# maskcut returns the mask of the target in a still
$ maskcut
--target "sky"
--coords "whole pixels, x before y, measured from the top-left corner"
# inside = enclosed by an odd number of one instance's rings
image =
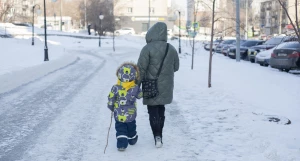
[[[187,0],[173,0],[173,2],[179,6],[183,7],[181,8],[185,10],[184,11],[185,13],[186,11],[186,5],[187,7],[186,3],[187,5]],[[185,15],[183,14],[182,14],[183,17],[186,17],[186,13]],[[182,12],[183,12],[183,11],[182,11]]]

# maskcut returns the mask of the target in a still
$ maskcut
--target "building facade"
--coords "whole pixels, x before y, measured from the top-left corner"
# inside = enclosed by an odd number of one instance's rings
[[[285,33],[289,28],[286,27],[290,25],[290,21],[286,13],[281,6],[278,1],[270,0],[264,0],[261,4],[260,10],[261,30],[262,30],[264,34],[268,35],[279,34]],[[283,3],[287,10],[293,22],[297,21],[296,20],[295,5],[295,1],[293,0],[285,0]],[[298,14],[299,16],[299,12],[298,10]]]
[[[29,22],[32,14],[32,7],[34,4],[34,0],[1,0],[0,5],[2,5],[0,8],[4,8],[8,6],[10,6],[8,11],[3,18],[7,22]]]
[[[282,29],[284,28],[287,23],[287,17],[284,11],[281,7],[278,1],[268,0],[270,1],[267,1],[261,2],[260,12],[261,26],[261,30],[263,34],[269,35],[278,34],[282,33]]]
[[[148,29],[149,21],[150,19],[150,27],[157,22],[162,22],[166,23],[169,29],[173,28],[174,22],[174,15],[168,16],[168,9],[169,5],[168,0],[126,0],[122,1],[118,1],[117,4],[115,0],[114,9],[114,13],[115,17],[119,20],[118,23],[120,28],[125,27],[129,27],[134,28],[135,32],[139,34],[139,33],[146,32]],[[150,18],[149,15],[149,10],[150,12]]]

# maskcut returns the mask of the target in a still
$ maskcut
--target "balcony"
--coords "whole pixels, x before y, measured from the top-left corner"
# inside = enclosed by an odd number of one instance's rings
[[[265,9],[267,10],[271,10],[271,6],[269,6]]]

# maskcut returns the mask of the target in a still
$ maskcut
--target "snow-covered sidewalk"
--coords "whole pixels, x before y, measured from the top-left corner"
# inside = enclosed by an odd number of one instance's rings
[[[8,152],[0,153],[0,157],[15,156],[15,159],[24,161],[33,160],[73,160],[94,161],[137,160],[146,161],[150,160],[167,161],[175,160],[184,161],[298,161],[300,157],[300,120],[299,116],[300,110],[300,79],[299,75],[288,74],[271,68],[265,68],[243,61],[238,63],[224,56],[215,54],[213,60],[212,88],[207,88],[208,66],[208,52],[201,47],[201,42],[197,43],[194,65],[194,70],[191,70],[191,53],[189,44],[182,43],[183,52],[180,56],[180,69],[175,75],[175,83],[174,102],[166,107],[166,120],[163,139],[165,145],[160,149],[155,148],[148,119],[147,109],[139,100],[138,105],[137,129],[139,137],[138,143],[134,146],[130,146],[125,152],[117,152],[114,126],[110,132],[109,145],[105,155],[103,154],[110,117],[110,111],[106,108],[107,96],[111,86],[116,80],[115,71],[119,64],[125,61],[137,61],[141,49],[146,41],[141,37],[124,37],[116,38],[116,52],[112,51],[112,40],[103,40],[101,49],[97,46],[98,40],[85,40],[70,38],[50,37],[49,56],[51,61],[43,63],[43,44],[42,39],[33,49],[30,45],[30,40],[6,39],[0,39],[0,44],[5,53],[1,52],[0,80],[8,75],[18,72],[26,71],[25,67],[33,70],[22,75],[35,75],[35,70],[42,72],[41,68],[47,64],[52,67],[54,72],[45,71],[44,75],[40,79],[28,84],[14,92],[9,92],[3,95],[1,89],[5,91],[5,86],[0,86],[0,101],[4,102],[0,115],[9,118],[10,114],[16,115],[20,113],[20,118],[25,118],[31,104],[30,101],[43,104],[34,106],[40,113],[28,122],[40,123],[42,128],[38,133],[33,133],[35,125],[21,126],[23,133],[16,134],[15,138],[29,137],[30,142],[19,140],[23,143],[18,145],[15,140],[1,140],[0,149],[5,148]],[[282,119],[287,118],[291,120],[291,124],[287,125],[269,121],[272,115]],[[0,119],[0,125],[7,123],[18,125],[22,123]],[[56,60],[64,62],[66,67],[58,71],[54,71],[65,65],[52,63]],[[20,48],[9,50],[12,45],[19,41]],[[177,48],[178,40],[168,41]],[[68,57],[75,61],[79,59],[74,65],[66,66],[71,62]],[[44,102],[40,100],[40,96],[50,96]],[[6,136],[6,132],[0,129],[0,136]],[[23,65],[19,68],[14,65],[15,61]],[[16,146],[7,146],[8,142],[16,143]],[[17,84],[11,83],[11,88],[19,86]],[[54,109],[59,109],[59,113],[53,113]],[[24,108],[23,113],[17,110]],[[3,47],[1,43],[7,43]],[[8,61],[3,61],[3,57]],[[28,79],[22,83],[27,83]]]

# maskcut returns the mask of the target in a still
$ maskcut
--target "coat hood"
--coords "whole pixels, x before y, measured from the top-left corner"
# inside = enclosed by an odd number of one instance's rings
[[[117,73],[116,74],[118,78],[121,82],[130,82],[135,80],[135,81],[139,80],[139,71],[137,65],[131,62],[127,62],[123,63],[117,70]]]
[[[167,25],[164,23],[162,22],[158,22],[152,26],[148,31],[146,35],[146,42],[149,43],[155,41],[167,41]]]

